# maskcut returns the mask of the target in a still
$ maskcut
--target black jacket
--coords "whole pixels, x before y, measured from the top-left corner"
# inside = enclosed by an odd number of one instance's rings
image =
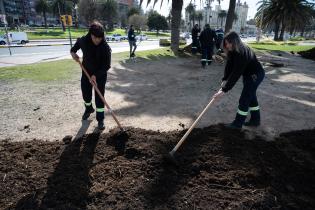
[[[98,45],[96,47],[92,41],[91,37],[88,33],[87,35],[80,38],[79,37],[75,44],[71,49],[70,52],[74,52],[75,53],[80,49],[82,50],[83,54],[83,60],[82,65],[86,68],[90,75],[101,76],[107,73],[111,66],[111,49],[105,40]]]
[[[191,34],[192,32],[192,39],[197,39],[198,37],[198,33],[200,33],[200,28],[193,27]]]
[[[258,73],[260,71],[264,71],[263,67],[257,59],[256,56],[249,47],[245,46],[245,49],[240,53],[235,51],[229,52],[228,57],[227,63],[225,67],[224,78],[223,76],[222,81],[226,81],[226,84],[222,88],[223,92],[226,92],[232,89],[240,77],[241,76],[251,76]]]
[[[202,47],[213,46],[217,39],[217,36],[214,30],[212,30],[209,28],[205,28],[201,33],[199,39],[200,43]]]
[[[128,34],[128,40],[131,41],[135,41],[135,34],[133,29],[129,29]]]

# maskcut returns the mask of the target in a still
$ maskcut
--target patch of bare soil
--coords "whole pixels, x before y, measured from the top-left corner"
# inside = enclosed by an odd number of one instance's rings
[[[185,131],[161,132],[132,128],[127,131],[128,136],[122,136],[114,130],[109,133],[100,134],[96,132],[87,135],[66,144],[60,141],[48,142],[37,140],[20,142],[0,141],[0,209],[68,209],[206,209],[315,209],[315,129],[296,131],[282,134],[274,141],[270,142],[258,137],[250,140],[246,138],[246,131],[240,132],[226,129],[221,125],[214,125],[209,127],[194,130],[176,156],[179,165],[172,165],[163,158],[173,147]]]

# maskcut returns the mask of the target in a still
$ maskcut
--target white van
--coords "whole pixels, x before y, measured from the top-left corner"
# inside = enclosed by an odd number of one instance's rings
[[[29,42],[27,35],[25,32],[9,32],[8,34],[10,43],[13,44],[25,44]],[[6,33],[5,35],[1,35],[0,38],[0,45],[5,45],[7,44],[7,40]]]

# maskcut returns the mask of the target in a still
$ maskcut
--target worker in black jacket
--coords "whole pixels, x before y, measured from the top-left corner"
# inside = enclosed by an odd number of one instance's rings
[[[200,29],[198,25],[199,24],[195,24],[193,28],[191,33],[192,35],[192,54],[196,54],[199,50],[200,46],[199,45],[199,37]]]
[[[90,83],[95,83],[102,94],[104,96],[106,80],[107,80],[107,72],[111,66],[111,50],[104,37],[104,28],[99,22],[95,21],[90,26],[88,34],[78,39],[74,46],[70,50],[72,57],[75,61],[80,62],[79,57],[76,53],[80,48],[83,53],[83,61],[82,63],[88,72],[91,78],[90,82],[88,78],[82,71],[81,86],[82,94],[85,106],[85,111],[82,117],[82,120],[85,120],[95,111],[92,105],[92,84]],[[96,117],[98,124],[98,128],[101,130],[105,129],[104,122],[104,104],[95,91]]]
[[[201,33],[199,39],[201,45],[202,55],[201,63],[203,68],[205,68],[206,64],[210,65],[212,61],[212,58],[214,45],[216,42],[217,37],[215,31],[211,29],[209,24],[207,24],[206,23],[205,28]]]
[[[232,128],[236,128],[240,129],[243,125],[247,115],[249,111],[251,115],[250,120],[244,124],[247,126],[260,126],[260,109],[257,98],[256,93],[258,87],[263,80],[265,75],[265,71],[260,63],[257,59],[255,54],[249,47],[242,43],[241,39],[236,32],[231,32],[227,34],[223,40],[223,47],[227,54],[227,61],[225,69],[224,76],[222,80],[222,88],[216,93],[214,97],[218,97],[222,95],[232,89],[240,77],[243,76],[243,89],[239,100],[239,104],[237,113],[235,119],[228,127]]]

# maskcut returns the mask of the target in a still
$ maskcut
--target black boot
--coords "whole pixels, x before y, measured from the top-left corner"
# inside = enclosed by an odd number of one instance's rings
[[[241,115],[238,113],[237,113],[234,121],[226,127],[233,128],[241,129],[245,121],[247,116],[243,115]]]
[[[252,110],[254,111],[250,111],[251,115],[251,117],[249,121],[244,124],[245,126],[249,126],[256,127],[260,125],[260,110]]]
[[[98,121],[98,129],[100,130],[104,130],[105,128],[104,122],[102,121]]]
[[[93,113],[95,111],[92,105],[90,106],[86,106],[85,112],[84,113],[82,117],[82,120],[87,120],[91,113]]]

